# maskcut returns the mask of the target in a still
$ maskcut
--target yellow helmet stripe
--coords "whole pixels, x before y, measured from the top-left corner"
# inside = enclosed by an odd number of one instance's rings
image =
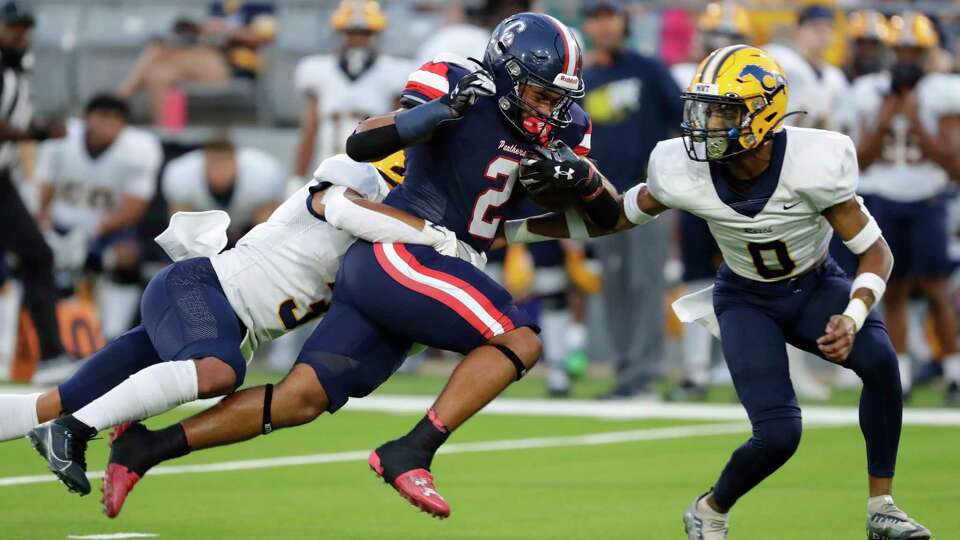
[[[716,51],[711,59],[705,67],[701,78],[701,82],[706,82],[715,83],[719,74],[720,69],[727,59],[737,51],[747,48],[747,45],[740,44],[725,47]]]

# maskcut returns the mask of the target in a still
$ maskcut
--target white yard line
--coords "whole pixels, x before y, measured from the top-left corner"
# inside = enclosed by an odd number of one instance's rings
[[[735,423],[712,424],[659,428],[578,435],[448,444],[440,449],[440,453],[448,454],[485,452],[603,445],[644,441],[745,433],[751,431],[748,423],[739,422]],[[364,461],[369,457],[370,449],[345,452],[269,458],[193,465],[161,466],[150,471],[150,476],[210,473],[346,462]],[[0,487],[51,482],[56,480],[52,474],[0,478]],[[87,474],[90,479],[101,479],[104,471],[93,471]]]
[[[113,533],[101,534],[79,535],[71,534],[66,537],[67,539],[82,540],[107,540],[157,538],[160,536],[159,535],[150,533],[141,533],[131,532],[129,533]]]

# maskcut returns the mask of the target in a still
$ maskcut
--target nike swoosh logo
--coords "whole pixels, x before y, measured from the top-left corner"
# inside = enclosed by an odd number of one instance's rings
[[[789,210],[801,204],[801,202],[795,202],[794,204],[790,205],[784,204],[784,210]]]

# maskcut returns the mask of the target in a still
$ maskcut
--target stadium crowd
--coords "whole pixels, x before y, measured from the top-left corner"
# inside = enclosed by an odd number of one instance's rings
[[[93,90],[49,121],[30,116],[30,81],[46,96],[44,56],[30,54],[30,33],[43,34],[49,10],[32,13],[26,3],[7,2],[0,13],[0,67],[5,70],[0,95],[0,213],[0,380],[58,382],[74,370],[80,359],[136,325],[142,285],[166,262],[152,241],[175,211],[225,210],[231,215],[230,243],[264,220],[289,194],[303,186],[321,160],[344,151],[345,140],[362,119],[394,110],[410,74],[442,53],[481,58],[493,24],[516,12],[542,9],[577,27],[585,51],[583,107],[594,121],[585,141],[600,170],[622,191],[645,177],[648,156],[658,141],[680,134],[681,96],[707,52],[736,42],[763,46],[778,59],[791,82],[789,125],[842,131],[855,139],[861,171],[860,194],[882,227],[897,260],[882,310],[899,358],[904,391],[944,378],[947,404],[960,405],[960,354],[957,350],[957,262],[960,258],[960,198],[951,180],[960,178],[960,86],[953,44],[960,13],[952,4],[926,15],[894,2],[848,9],[827,4],[763,3],[761,8],[730,2],[672,5],[603,0],[563,1],[383,2],[352,0],[319,2],[315,13],[300,3],[212,1],[204,14],[179,14],[176,3],[169,6],[169,28],[144,38],[146,46]],[[669,300],[710,284],[721,258],[705,222],[687,213],[652,225],[588,243],[568,241],[512,246],[492,258],[487,270],[537,317],[543,330],[546,392],[565,397],[591,360],[610,360],[617,381],[604,398],[635,398],[657,394],[671,400],[704,400],[711,385],[726,381],[718,344],[706,329],[676,322]],[[238,117],[217,108],[242,89],[257,110],[275,106],[262,96],[278,81],[302,103],[295,143],[278,152],[231,136]],[[847,370],[825,370],[799,350],[791,351],[791,376],[803,398],[825,398],[833,386],[860,384]],[[286,9],[309,14],[321,46],[296,58],[295,68],[278,77]],[[415,20],[431,26],[418,34],[429,38],[393,49],[385,33],[390,27]],[[291,362],[308,325],[263,352],[274,366]],[[267,132],[290,132],[276,113],[256,113]],[[832,254],[852,272],[857,261],[837,241]],[[194,114],[208,118],[206,131],[192,131]]]

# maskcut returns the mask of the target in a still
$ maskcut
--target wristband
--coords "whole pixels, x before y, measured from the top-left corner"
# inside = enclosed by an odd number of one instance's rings
[[[878,304],[885,292],[886,286],[886,281],[878,275],[870,272],[865,272],[857,275],[851,285],[850,294],[851,298],[858,289],[865,288],[871,291],[874,296],[874,305]]]
[[[869,313],[866,303],[860,298],[855,297],[850,300],[847,307],[842,314],[852,319],[854,323],[855,332],[858,332],[862,328]]]
[[[642,211],[639,206],[638,197],[641,188],[647,184],[641,183],[631,188],[624,194],[623,201],[624,212],[627,219],[632,223],[639,225],[645,224],[657,218],[656,214],[652,216]]]

